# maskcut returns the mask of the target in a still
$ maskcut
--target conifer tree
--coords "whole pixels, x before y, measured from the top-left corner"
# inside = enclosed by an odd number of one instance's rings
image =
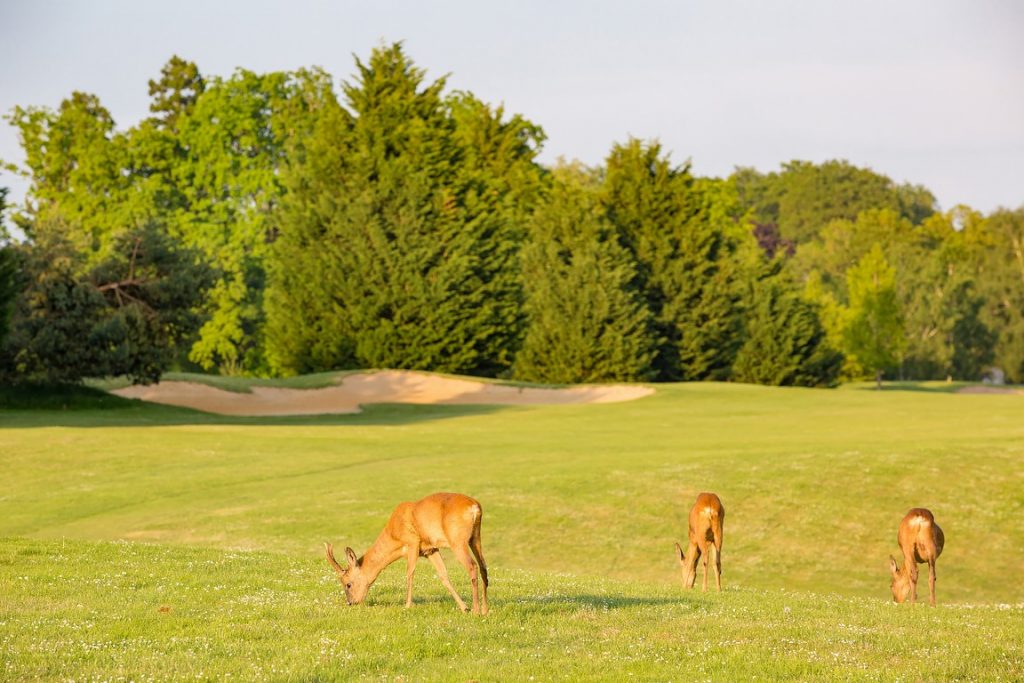
[[[343,367],[396,367],[492,375],[509,366],[521,326],[521,294],[515,259],[518,245],[515,211],[503,211],[509,190],[489,174],[511,161],[488,150],[452,112],[452,103],[442,97],[444,78],[426,85],[423,71],[415,67],[398,44],[376,49],[367,63],[357,60],[358,78],[343,87],[347,111],[336,113],[312,135],[301,162],[288,171],[289,194],[281,221],[282,243],[275,256],[269,344],[278,372],[296,372]],[[501,136],[519,144],[494,147],[512,159],[516,168],[530,165],[540,139],[514,119],[506,124],[475,107],[467,118],[479,125],[485,142]],[[300,298],[311,312],[304,324],[308,329],[330,333],[327,340],[289,338],[280,314],[297,306]],[[294,284],[298,270],[318,273],[318,286],[299,294]],[[316,245],[311,255],[301,245]]]
[[[841,353],[831,346],[818,316],[817,307],[800,297],[794,285],[786,282],[777,261],[771,265],[765,276],[752,283],[752,290],[746,313],[746,340],[737,355],[732,376],[736,381],[779,386],[832,386],[837,381],[843,358]]]
[[[743,336],[737,307],[738,293],[736,264],[732,260],[735,244],[710,214],[711,201],[696,185],[688,167],[674,167],[661,152],[660,144],[631,140],[624,145],[615,145],[607,161],[603,195],[606,213],[623,245],[636,263],[635,287],[642,293],[653,316],[658,349],[655,365],[658,379],[666,381],[726,378]]]
[[[523,259],[528,326],[524,343],[516,358],[515,377],[526,380],[559,383],[643,380],[650,378],[654,347],[649,328],[649,313],[631,284],[636,275],[628,254],[617,242],[612,228],[604,218],[593,187],[586,187],[581,169],[571,167],[558,169],[547,199],[537,207]]]

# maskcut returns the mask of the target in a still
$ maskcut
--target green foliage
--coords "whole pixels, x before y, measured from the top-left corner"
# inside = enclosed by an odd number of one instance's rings
[[[895,269],[887,262],[880,246],[876,243],[872,248],[847,274],[850,304],[844,332],[845,348],[864,368],[873,372],[880,388],[882,372],[899,364],[906,342],[903,332],[902,314],[897,297]]]
[[[10,321],[20,284],[19,280],[20,266],[18,255],[12,245],[0,241],[0,349],[10,329]],[[0,188],[0,240],[5,237],[4,220],[7,206],[6,199],[8,192],[7,188]]]
[[[604,217],[593,187],[585,186],[587,178],[572,177],[582,170],[571,168],[556,169],[554,183],[545,202],[538,205],[522,260],[526,291],[527,335],[516,357],[515,376],[523,380],[557,383],[593,382],[649,379],[654,350],[649,330],[649,313],[632,287],[635,273],[627,252],[616,242],[614,232]]]
[[[443,100],[444,79],[424,85],[424,75],[397,45],[375,49],[368,64],[357,60],[358,80],[343,87],[348,111],[333,107],[315,128],[286,175],[289,188],[281,218],[281,234],[268,295],[268,352],[273,368],[281,374],[349,367],[394,367],[493,375],[509,367],[521,327],[520,288],[515,258],[522,229],[515,219],[524,213],[520,196],[538,183],[532,161],[540,141],[539,130],[518,117],[502,122],[500,114],[465,96]]]
[[[619,239],[636,264],[635,285],[652,314],[658,352],[655,362],[658,380],[724,379],[727,374],[743,337],[738,310],[738,264],[733,257],[736,247],[728,232],[716,220],[707,192],[698,187],[687,166],[673,167],[657,143],[646,144],[634,139],[623,145],[615,145],[606,162],[606,175],[602,190],[606,214]]]
[[[207,85],[196,64],[174,55],[161,70],[161,79],[149,81],[149,96],[153,98],[150,108],[160,126],[176,131],[179,118],[190,113]]]
[[[200,329],[199,336],[188,357],[208,370],[215,367],[228,374],[258,370],[262,365],[263,290],[265,278],[265,261],[274,233],[272,214],[282,195],[278,169],[283,147],[282,134],[274,128],[274,114],[288,97],[288,76],[283,73],[257,74],[240,68],[230,79],[210,79],[189,113],[180,120],[179,144],[188,151],[175,171],[175,182],[184,195],[184,207],[172,223],[172,233],[186,245],[201,249],[222,275],[210,292],[206,308],[209,318]]]
[[[124,375],[141,384],[156,381],[172,360],[177,344],[193,332],[197,322],[192,310],[210,283],[210,271],[190,252],[178,249],[162,232],[152,226],[123,235],[112,245],[107,258],[90,269],[85,276],[79,275],[79,256],[69,244],[56,239],[26,248],[29,283],[20,294],[12,323],[12,331],[3,348],[2,360],[10,380],[56,383],[75,383],[86,377]]]
[[[993,335],[979,316],[982,302],[977,283],[977,231],[982,219],[979,215],[959,209],[943,214],[932,214],[919,227],[890,209],[863,211],[855,221],[837,220],[830,222],[813,241],[801,245],[787,266],[798,277],[814,281],[821,290],[814,298],[827,307],[823,294],[833,303],[849,303],[847,276],[851,267],[861,259],[877,244],[882,247],[888,261],[895,266],[897,300],[903,313],[905,345],[899,371],[905,377],[942,379],[949,376],[976,380],[992,357]],[[871,368],[856,368],[856,361],[850,358],[846,375],[856,377]],[[825,323],[833,335],[847,323],[832,316],[835,324]],[[958,231],[955,224],[966,226]]]
[[[838,219],[853,221],[861,212],[872,209],[890,209],[918,224],[934,211],[935,198],[921,186],[897,185],[887,177],[865,168],[859,168],[845,161],[832,160],[819,164],[795,160],[782,165],[782,171],[762,174],[752,169],[738,169],[734,176],[743,204],[751,211],[754,222],[777,224],[783,237],[799,244],[809,241],[831,221]]]
[[[969,233],[977,258],[977,276],[978,288],[984,299],[978,318],[997,335],[993,350],[993,364],[1003,369],[1009,382],[1024,383],[1024,208],[1012,211],[999,210],[983,221],[966,221],[965,232]]]
[[[802,298],[794,286],[784,280],[776,268],[754,283],[746,314],[746,339],[735,360],[732,377],[736,381],[779,386],[832,386],[836,383],[843,360],[843,355],[829,343],[826,333],[819,319],[817,307]]]
[[[539,125],[463,92],[445,93],[445,78],[430,83],[397,44],[376,48],[337,101],[331,76],[319,69],[260,74],[240,68],[228,78],[204,77],[195,64],[174,55],[148,85],[152,116],[121,132],[96,96],[75,91],[56,108],[17,107],[6,117],[20,136],[30,185],[27,200],[12,218],[33,244],[67,244],[64,296],[52,288],[46,298],[85,302],[73,286],[115,255],[126,236],[159,223],[178,245],[201,252],[218,276],[191,313],[202,320],[197,337],[176,337],[176,359],[227,375],[276,375],[368,366],[410,367],[498,376],[540,361],[514,358],[578,333],[575,365],[583,372],[584,338],[627,349],[621,376],[648,376],[643,359],[652,347],[654,380],[733,379],[737,354],[745,343],[764,353],[783,328],[754,329],[744,319],[803,298],[816,303],[831,346],[848,348],[848,273],[877,243],[896,270],[895,289],[905,339],[895,370],[903,377],[973,379],[994,363],[1011,379],[1024,382],[1024,298],[1020,294],[1020,210],[984,217],[963,207],[938,215],[930,192],[843,161],[793,161],[768,174],[741,167],[728,179],[693,177],[688,164],[673,165],[657,143],[628,142],[613,147],[604,166],[592,174],[602,202],[594,221],[610,224],[614,238],[590,245],[540,245],[526,227],[546,203],[547,172],[535,162],[545,136]],[[555,311],[587,297],[606,300],[607,309],[581,329],[555,331]],[[648,312],[647,339],[633,344],[634,313],[623,313],[622,329],[605,340],[597,319],[632,310],[631,296]],[[788,293],[758,291],[764,257],[784,256]],[[145,320],[126,312],[104,332],[111,340],[140,334]],[[15,266],[9,251],[0,251],[0,336],[12,301],[1,296]],[[858,377],[865,371],[854,354],[846,353],[843,377]],[[535,336],[545,315],[548,343],[528,339],[528,313]],[[540,292],[560,280],[587,293]],[[611,372],[594,356],[584,374],[595,376]],[[761,378],[748,355],[741,375]],[[618,280],[631,271],[628,287]]]

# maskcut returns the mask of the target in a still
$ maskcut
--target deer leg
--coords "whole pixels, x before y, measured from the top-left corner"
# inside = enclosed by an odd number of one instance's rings
[[[701,554],[700,548],[695,543],[691,543],[688,549],[684,580],[684,587],[688,589],[692,589],[695,583],[697,564]]]
[[[439,578],[444,586],[455,600],[459,608],[463,612],[467,610],[467,606],[463,601],[452,585],[442,558],[440,552],[434,552],[427,556],[434,567]]]
[[[482,550],[479,525],[475,529],[470,541],[470,548],[474,555],[478,564],[483,582],[483,588],[481,598],[481,615],[486,615],[488,612],[487,593],[489,584],[488,575],[486,564],[482,554]]]
[[[708,571],[709,551],[702,552],[703,558],[703,570],[702,591],[706,593],[708,586]]]
[[[912,556],[908,557],[905,557],[905,563],[909,563],[912,590],[911,591],[911,603],[916,605],[917,595],[917,586],[919,575],[916,559]]]
[[[719,543],[714,546],[715,550],[715,565],[714,563],[715,571],[716,587],[719,592],[721,591],[721,548]]]
[[[929,581],[930,603],[931,607],[936,605],[936,598],[935,589],[936,577],[935,558],[928,561],[929,569]]]
[[[410,548],[406,553],[407,563],[407,571],[406,575],[407,587],[407,593],[405,607],[411,609],[413,602],[412,598],[413,588],[413,583],[416,563],[418,556],[418,549],[414,549]]]
[[[472,587],[472,612],[477,615],[480,610],[479,606],[478,573],[476,564],[471,556],[467,545],[453,545],[452,550],[458,560],[466,569],[469,574]]]

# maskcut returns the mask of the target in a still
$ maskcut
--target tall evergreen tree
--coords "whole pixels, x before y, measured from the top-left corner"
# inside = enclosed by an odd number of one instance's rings
[[[509,191],[489,176],[491,166],[510,163],[475,141],[503,136],[516,144],[494,148],[528,165],[537,149],[515,118],[506,124],[490,116],[491,135],[478,107],[471,119],[481,124],[473,136],[452,113],[453,103],[442,97],[444,78],[428,84],[397,43],[374,50],[368,63],[357,60],[358,80],[343,87],[347,111],[334,112],[307,143],[302,162],[288,170],[289,193],[281,222],[281,246],[276,250],[268,345],[277,370],[285,373],[344,367],[398,367],[492,375],[509,366],[520,329],[520,289],[515,259],[518,247],[516,215],[501,210]],[[330,330],[330,338],[321,342],[305,334],[296,340],[279,317],[301,301],[312,311],[305,322],[307,329]],[[296,292],[297,273],[318,267],[320,282],[312,291]],[[300,246],[317,244],[315,255]]]
[[[636,263],[635,287],[642,293],[653,316],[655,333],[658,340],[657,377],[664,381],[726,378],[743,336],[737,305],[738,293],[736,264],[733,258],[735,243],[712,217],[709,197],[699,189],[687,166],[675,167],[662,154],[660,144],[630,140],[627,144],[614,146],[607,160],[603,197],[606,212],[621,242]]]
[[[564,167],[556,170],[554,183],[545,201],[537,207],[522,259],[526,292],[527,334],[515,362],[515,376],[523,380],[561,383],[642,380],[651,377],[654,347],[649,330],[649,314],[632,285],[635,274],[629,255],[617,242],[614,232],[603,215],[593,186],[588,187],[582,168]]]
[[[838,379],[843,357],[829,342],[824,328],[819,319],[817,307],[800,296],[794,285],[786,281],[777,260],[762,277],[752,283],[745,316],[746,339],[738,353],[733,368],[732,378],[736,381],[779,386],[833,386]]]

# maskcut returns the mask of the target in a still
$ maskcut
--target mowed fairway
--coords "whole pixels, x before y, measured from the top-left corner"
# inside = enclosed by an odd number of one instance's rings
[[[354,678],[480,680],[570,679],[737,680],[1021,680],[1024,669],[1024,395],[958,395],[930,390],[802,390],[714,384],[661,385],[656,396],[619,404],[526,407],[376,406],[359,415],[310,418],[229,418],[136,403],[104,410],[0,411],[0,633],[1,679],[202,679],[341,680]],[[413,610],[403,610],[404,566],[386,569],[363,606],[349,608],[321,552],[324,539],[363,552],[382,528],[395,504],[437,491],[459,491],[476,497],[484,506],[483,547],[491,572],[491,614],[482,619],[458,613],[427,561],[420,561]],[[932,509],[947,538],[938,564],[938,608],[891,605],[887,564],[902,514],[915,505]],[[684,540],[687,509],[701,490],[717,491],[726,507],[722,594],[681,591],[672,542]],[[443,550],[454,583],[468,597],[466,572]]]

